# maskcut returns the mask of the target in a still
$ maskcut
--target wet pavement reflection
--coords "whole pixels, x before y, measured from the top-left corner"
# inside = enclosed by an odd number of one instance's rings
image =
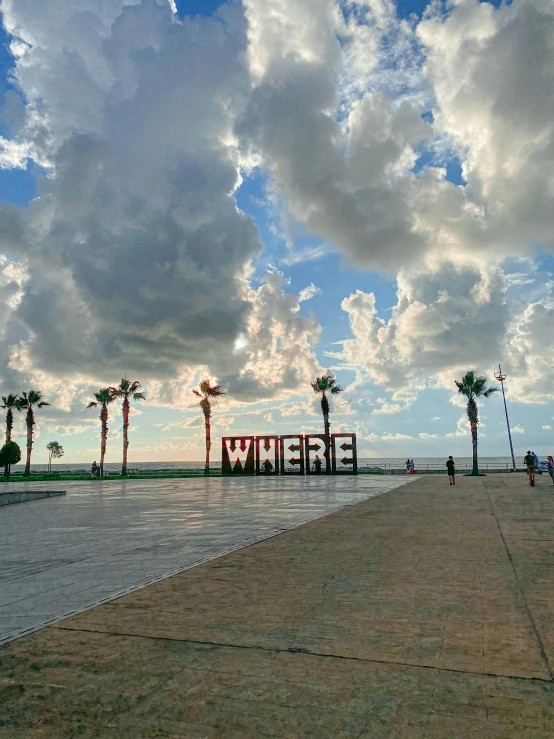
[[[4,506],[0,510],[0,644],[4,643],[224,554],[265,539],[319,517],[411,482],[415,478],[361,475],[357,477],[278,477],[147,480],[33,483],[0,483],[0,490],[67,490],[66,496]]]

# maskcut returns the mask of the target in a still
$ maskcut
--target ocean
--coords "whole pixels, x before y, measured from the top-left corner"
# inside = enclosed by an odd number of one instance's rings
[[[200,471],[204,469],[204,461],[145,462],[136,462],[132,461],[127,464],[129,468],[147,472],[171,472],[196,470]],[[358,466],[364,468],[405,469],[405,458],[362,458],[358,458]],[[509,469],[513,466],[510,457],[479,457],[479,467],[485,472],[487,468],[496,469]],[[445,468],[446,457],[414,457],[415,469],[441,469]],[[91,463],[59,463],[53,462],[52,469],[58,472],[73,473],[90,473]],[[472,457],[455,457],[456,469],[461,472],[472,467]],[[121,462],[111,462],[104,465],[104,472],[117,473],[121,468]],[[32,469],[36,472],[47,472],[48,466],[44,464],[32,464]],[[215,458],[209,466],[215,471],[221,470],[221,460]],[[11,468],[13,472],[22,471],[21,463]],[[523,459],[516,459],[516,464],[523,467]]]

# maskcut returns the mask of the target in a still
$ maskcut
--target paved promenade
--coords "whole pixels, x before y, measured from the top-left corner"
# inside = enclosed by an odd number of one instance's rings
[[[68,494],[62,499],[30,502],[3,509],[0,515],[0,645],[57,621],[224,554],[260,541],[337,510],[383,493],[411,481],[407,476],[364,476],[353,479],[344,477],[274,477],[171,480],[114,480],[60,483],[0,483],[0,493],[48,490],[65,486]]]
[[[524,475],[493,475],[476,479],[460,478],[454,489],[441,477],[428,477],[209,562],[13,642],[2,647],[0,719],[5,737],[61,739],[74,736],[125,739],[162,736],[177,739],[340,738],[375,739],[550,739],[554,734],[554,490],[544,474],[533,490],[526,485]]]

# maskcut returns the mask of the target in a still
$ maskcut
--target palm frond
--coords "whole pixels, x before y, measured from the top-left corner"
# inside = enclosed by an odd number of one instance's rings
[[[343,390],[338,387],[336,379],[333,377],[328,375],[324,375],[320,377],[317,377],[315,381],[311,383],[311,387],[316,394],[327,392],[334,394]]]
[[[18,398],[18,394],[9,394],[6,396],[2,396],[3,403],[0,407],[5,408],[3,409],[15,408],[17,409]]]
[[[92,401],[85,407],[88,409],[92,408],[96,408],[99,404],[100,403],[96,401]]]

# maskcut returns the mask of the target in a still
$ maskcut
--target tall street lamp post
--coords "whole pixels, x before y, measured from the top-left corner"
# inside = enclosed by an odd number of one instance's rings
[[[507,425],[511,454],[513,467],[513,471],[515,471],[516,467],[513,447],[509,420],[506,401],[504,387],[504,383],[506,376],[502,374],[500,364],[498,373],[494,372],[496,380],[500,382],[501,384],[503,398]]]

